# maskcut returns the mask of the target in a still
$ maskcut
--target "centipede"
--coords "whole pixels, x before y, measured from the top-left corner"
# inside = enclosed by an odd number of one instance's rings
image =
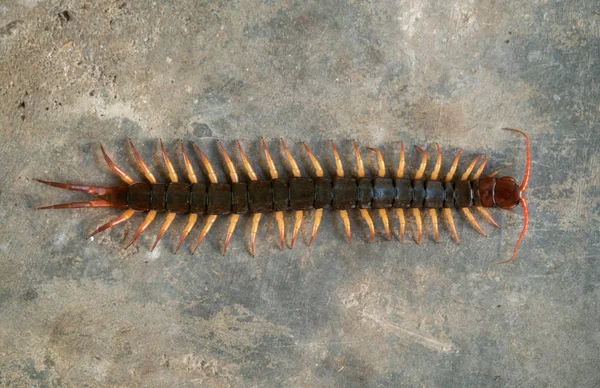
[[[65,183],[34,179],[40,183],[68,190],[85,192],[100,198],[88,201],[66,203],[39,207],[35,209],[114,208],[126,209],[122,214],[100,226],[90,234],[88,238],[124,222],[137,213],[146,213],[145,218],[125,248],[130,248],[161,211],[167,215],[152,245],[153,251],[178,214],[188,215],[188,220],[175,247],[176,254],[202,214],[205,218],[204,224],[194,244],[190,244],[190,251],[193,255],[219,216],[230,216],[222,251],[224,256],[241,214],[250,214],[252,218],[250,237],[250,253],[254,257],[256,236],[262,214],[274,213],[278,231],[280,248],[284,250],[285,240],[284,212],[295,212],[290,248],[294,246],[305,211],[314,210],[312,231],[307,245],[312,245],[320,225],[324,209],[330,209],[340,215],[348,243],[352,242],[349,211],[357,209],[370,231],[369,243],[375,238],[375,227],[370,211],[376,211],[382,222],[387,240],[391,240],[389,212],[394,212],[398,220],[398,238],[403,243],[408,216],[412,215],[416,227],[415,240],[420,245],[423,234],[423,213],[427,214],[431,222],[435,241],[439,242],[438,211],[445,220],[453,239],[459,243],[452,209],[458,210],[481,235],[487,236],[476,220],[471,210],[475,209],[494,226],[500,228],[485,208],[515,209],[520,203],[523,213],[523,226],[511,257],[502,264],[515,260],[518,248],[526,232],[529,218],[525,195],[530,173],[530,139],[523,131],[511,128],[502,128],[522,135],[525,140],[526,162],[524,177],[520,185],[512,176],[496,177],[505,166],[487,175],[482,176],[487,160],[486,155],[477,155],[461,175],[456,173],[462,150],[458,150],[446,175],[441,175],[442,153],[436,143],[437,154],[432,172],[426,177],[428,154],[422,147],[414,146],[420,154],[420,163],[412,179],[406,173],[404,144],[400,142],[398,166],[394,177],[388,176],[382,152],[376,148],[366,148],[376,155],[377,175],[368,178],[358,144],[353,142],[356,161],[356,176],[347,176],[333,140],[331,145],[335,166],[335,176],[326,178],[321,164],[305,143],[300,143],[314,169],[314,177],[302,176],[297,162],[282,138],[280,142],[291,172],[290,179],[281,178],[264,139],[261,141],[271,180],[262,180],[258,178],[239,141],[235,143],[248,178],[246,182],[242,181],[231,158],[221,142],[215,140],[229,177],[229,182],[219,181],[215,169],[207,157],[195,143],[190,143],[204,166],[203,175],[208,178],[206,183],[200,183],[182,140],[180,146],[188,182],[181,182],[160,138],[160,150],[170,182],[161,184],[136,149],[131,139],[127,140],[136,162],[147,181],[138,183],[112,161],[100,143],[100,149],[107,165],[125,183],[118,186],[107,187]]]

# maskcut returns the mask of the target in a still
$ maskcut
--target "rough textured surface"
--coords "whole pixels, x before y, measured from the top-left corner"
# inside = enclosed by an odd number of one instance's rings
[[[493,386],[600,386],[599,240],[600,202],[599,114],[600,40],[598,1],[293,1],[169,1],[0,0],[0,299],[0,386],[200,386]],[[260,176],[266,177],[265,162],[256,141],[261,135],[268,139],[282,175],[289,173],[274,139],[286,137],[305,174],[313,171],[298,141],[306,140],[323,162],[330,177],[334,168],[326,139],[335,138],[349,174],[355,169],[350,140],[385,149],[389,169],[397,162],[398,143],[443,146],[445,169],[459,146],[464,152],[461,168],[477,153],[488,153],[490,170],[510,161],[507,173],[521,179],[524,161],[523,139],[497,129],[508,126],[526,129],[533,142],[532,176],[528,192],[532,221],[516,263],[501,267],[495,263],[509,257],[522,223],[520,211],[492,213],[503,229],[483,224],[490,237],[482,238],[459,218],[460,246],[453,243],[444,227],[440,244],[433,243],[428,219],[424,243],[385,241],[377,219],[378,234],[373,244],[364,243],[368,230],[353,213],[354,244],[347,246],[339,218],[327,210],[314,246],[306,246],[313,214],[307,213],[296,248],[279,252],[273,215],[264,216],[258,236],[257,258],[248,254],[249,219],[243,217],[225,258],[220,255],[227,221],[220,219],[194,257],[186,251],[201,229],[196,227],[178,256],[172,250],[186,219],[178,217],[157,251],[149,251],[163,216],[129,250],[122,250],[143,216],[86,241],[85,236],[117,212],[112,210],[33,211],[34,206],[88,197],[40,185],[30,178],[109,184],[118,182],[101,161],[98,144],[102,142],[120,165],[133,173],[133,159],[123,140],[131,136],[157,175],[167,178],[154,139],[166,140],[180,174],[184,171],[175,141],[180,138],[198,143],[215,163],[220,163],[213,138],[221,138],[230,150],[234,139],[241,138]],[[414,168],[418,155],[409,147],[409,163]],[[293,219],[287,215],[288,242]],[[372,156],[363,153],[374,173]]]

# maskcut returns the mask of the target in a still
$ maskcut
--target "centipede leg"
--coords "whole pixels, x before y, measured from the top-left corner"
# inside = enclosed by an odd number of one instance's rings
[[[359,209],[360,213],[362,217],[365,221],[368,227],[369,227],[370,233],[369,243],[372,243],[375,233],[374,224],[367,209]]]
[[[300,228],[303,217],[303,211],[300,210],[295,212],[295,220],[294,224],[292,237],[291,244],[290,248],[293,248],[299,229]]]
[[[314,215],[314,219],[312,231],[311,236],[309,242],[309,247],[311,245],[317,233],[322,218],[323,210],[324,209],[316,209]]]
[[[389,219],[388,218],[386,209],[378,209],[378,212],[384,226],[384,228],[386,235],[387,240],[389,241],[391,240],[390,233]]]
[[[140,226],[139,226],[132,239],[129,243],[125,248],[126,249],[130,247],[139,237],[148,227],[154,219],[157,213],[156,211],[152,210],[150,211],[149,211],[146,217]]]
[[[191,251],[192,254],[194,254],[196,250],[205,237],[207,235],[215,221],[217,217],[216,215],[209,215],[207,218],[203,228],[194,246]]]
[[[415,219],[417,230],[417,238],[416,240],[417,244],[420,244],[422,236],[422,222],[420,210],[417,208],[413,208],[412,210],[413,216]]]
[[[168,156],[164,147],[164,145],[161,139],[159,139],[160,146],[162,155],[169,174],[169,179],[170,177],[171,182],[178,182],[178,176],[175,170],[173,165]]]
[[[450,168],[444,180],[448,182],[452,181],[453,178],[457,168],[458,164],[462,151],[460,148],[457,152],[457,154],[454,159]]]
[[[439,242],[439,235],[438,224],[437,213],[435,209],[429,209],[429,213],[431,220],[434,232],[435,242]]]
[[[105,200],[90,200],[92,201],[66,203],[40,207],[37,207],[36,210],[57,209],[63,209],[86,208],[109,208],[114,207],[109,201]]]
[[[151,250],[152,251],[154,250],[158,243],[161,239],[166,231],[168,230],[176,215],[175,213],[172,213],[168,212],[164,222],[161,227],[158,234],[157,235],[154,243]]]
[[[461,210],[468,220],[477,231],[485,237],[487,237],[486,233],[483,231],[475,219],[473,215],[468,208],[462,208]]]
[[[339,212],[343,222],[347,238],[349,244],[351,244],[351,230],[350,223],[347,211],[345,210],[340,210]]]
[[[441,150],[438,144],[436,144],[437,153],[436,160],[434,167],[434,169],[431,174],[430,179],[432,180],[436,180],[438,179],[438,175],[441,168],[441,164],[442,156]]]
[[[285,225],[284,216],[282,211],[280,211],[275,213],[275,217],[277,222],[279,234],[280,245],[280,249],[283,250],[284,249],[285,241]]]
[[[417,180],[421,179],[423,177],[424,171],[425,171],[428,157],[427,153],[420,147],[419,146],[415,146],[415,147],[422,155],[422,157],[420,165],[415,175],[414,179]]]
[[[492,217],[486,210],[483,206],[476,206],[475,208],[493,225],[498,228],[500,228],[500,224],[499,226]]]
[[[198,217],[198,215],[192,212],[189,216],[188,221],[185,226],[181,236],[180,236],[179,240],[175,249],[175,253],[177,253],[180,247],[185,239],[192,229],[196,222]]]
[[[399,233],[400,241],[404,243],[404,238],[406,221],[405,220],[404,209],[400,208],[396,208],[396,214],[399,220]]]
[[[119,175],[121,179],[129,185],[133,184],[134,180],[120,168],[112,161],[105,151],[101,143],[100,145],[101,151],[106,162],[110,169],[118,175]]]
[[[468,166],[467,168],[461,177],[460,180],[463,181],[467,180],[474,167],[480,158],[482,156],[478,155],[480,156],[475,157]]]
[[[253,216],[251,230],[251,253],[254,258],[255,255],[255,240],[259,224],[262,214],[263,213],[255,213]]]
[[[107,187],[93,186],[73,184],[62,183],[42,180],[34,178],[35,181],[54,187],[60,188],[72,191],[80,191],[88,193],[92,195],[99,196],[107,196],[114,193],[119,190],[123,190],[126,189],[126,186],[116,187]]]
[[[489,177],[493,177],[497,175],[500,172],[506,168],[512,165],[511,163],[506,163],[508,164],[505,164],[498,169],[491,173],[492,174],[486,175]]]
[[[451,210],[450,208],[443,208],[442,211],[442,215],[447,221],[451,232],[454,239],[457,244],[459,243],[459,239],[457,233],[454,221]]]
[[[127,220],[132,217],[135,212],[134,210],[130,209],[128,209],[118,217],[108,222],[101,226],[89,235],[88,238],[90,238],[98,233],[117,225]]]
[[[510,259],[500,263],[498,264],[505,264],[513,261],[516,257],[517,251],[520,244],[526,232],[529,220],[528,211],[527,205],[525,197],[521,197],[520,202],[522,207],[524,219],[524,222],[523,227],[518,240],[514,248],[513,254],[511,258]]]
[[[487,160],[487,156],[485,155],[483,155],[483,159],[481,164],[479,168],[477,170],[472,179],[473,180],[478,180],[481,175],[485,167]]]
[[[128,141],[130,145],[131,149],[138,164],[138,165],[144,174],[148,181],[152,184],[156,184],[157,181],[147,165],[143,160],[133,144],[133,143],[130,137]]]
[[[230,239],[235,229],[237,223],[239,219],[239,214],[232,214],[226,235],[225,241],[224,244],[223,253],[221,254],[225,255]]]

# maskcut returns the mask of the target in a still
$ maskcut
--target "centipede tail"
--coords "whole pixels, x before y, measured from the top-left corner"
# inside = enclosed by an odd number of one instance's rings
[[[139,167],[146,178],[146,182],[136,182],[109,157],[101,144],[100,149],[108,166],[126,185],[107,187],[62,183],[36,179],[40,183],[72,191],[82,191],[101,198],[84,202],[76,202],[38,207],[37,209],[97,208],[121,208],[126,209],[121,215],[104,224],[91,233],[90,237],[128,220],[136,213],[145,213],[145,217],[126,247],[131,246],[151,224],[159,213],[167,213],[152,247],[153,251],[178,214],[188,215],[187,221],[175,247],[176,253],[193,230],[200,216],[204,216],[204,223],[198,236],[190,250],[192,255],[208,234],[218,217],[229,215],[229,223],[223,245],[222,254],[226,252],[241,215],[251,213],[250,250],[253,257],[256,252],[256,238],[263,213],[273,213],[276,222],[279,247],[283,249],[286,241],[284,212],[294,212],[294,222],[289,247],[294,247],[306,211],[314,210],[313,222],[308,246],[312,245],[318,232],[324,209],[331,209],[339,214],[348,243],[352,241],[349,211],[358,210],[369,231],[368,243],[374,241],[376,228],[370,210],[375,210],[389,241],[392,234],[388,211],[393,210],[398,219],[398,238],[403,242],[408,215],[415,225],[414,239],[418,245],[423,241],[424,222],[431,222],[434,241],[439,242],[439,219],[447,225],[453,240],[460,242],[451,209],[457,209],[480,234],[487,236],[471,212],[472,207],[494,226],[499,227],[486,209],[496,207],[509,210],[520,204],[523,209],[524,224],[511,258],[502,263],[514,261],[527,229],[529,218],[526,200],[523,194],[527,188],[530,172],[530,142],[528,136],[520,130],[503,128],[524,136],[526,141],[526,165],[524,177],[520,185],[510,176],[496,177],[499,170],[485,176],[484,171],[488,158],[484,155],[477,155],[457,179],[458,165],[462,150],[458,150],[448,171],[442,180],[442,153],[438,143],[432,171],[426,179],[428,154],[422,147],[414,146],[421,157],[413,178],[405,178],[405,147],[401,142],[398,165],[394,177],[388,177],[383,156],[379,148],[367,148],[376,158],[374,177],[368,177],[358,143],[354,142],[353,146],[356,162],[356,176],[345,176],[343,163],[332,140],[331,149],[335,163],[335,174],[332,179],[326,178],[320,163],[305,143],[301,143],[314,169],[313,177],[303,176],[297,162],[285,141],[280,138],[280,144],[291,173],[290,179],[281,178],[264,138],[259,141],[268,167],[269,180],[259,179],[238,140],[237,149],[249,181],[245,182],[240,177],[230,156],[221,142],[216,142],[229,178],[220,182],[212,164],[196,144],[192,144],[202,163],[208,182],[200,182],[182,141],[180,147],[189,183],[181,182],[160,138],[160,150],[169,178],[170,183],[158,183],[156,178],[135,147],[131,139],[126,139]]]

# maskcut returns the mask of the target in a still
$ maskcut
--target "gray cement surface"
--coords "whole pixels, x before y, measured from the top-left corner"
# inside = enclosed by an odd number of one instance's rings
[[[265,1],[0,0],[0,386],[82,386],[447,387],[600,387],[599,253],[600,249],[600,104],[600,7],[597,1]],[[480,220],[489,237],[483,238],[455,212],[461,242],[455,245],[443,223],[439,243],[435,243],[427,216],[424,242],[398,241],[398,219],[390,213],[394,241],[386,242],[379,219],[374,243],[366,243],[367,227],[352,213],[353,243],[347,245],[339,217],[327,211],[314,245],[307,247],[313,215],[307,212],[295,248],[279,251],[274,216],[264,215],[257,238],[257,256],[248,255],[250,220],[243,216],[225,257],[220,255],[228,220],[222,216],[194,256],[188,253],[201,228],[197,224],[178,255],[172,252],[186,220],[180,215],[154,253],[149,250],[165,215],[160,215],[137,243],[124,250],[143,215],[87,241],[86,235],[120,211],[109,209],[34,211],[35,206],[85,199],[89,196],[40,185],[31,178],[109,185],[119,183],[100,158],[99,142],[121,166],[139,179],[126,139],[130,136],[162,181],[167,178],[155,141],[162,137],[182,178],[184,171],[176,140],[195,141],[218,167],[219,178],[226,179],[214,140],[219,137],[242,167],[232,141],[241,139],[260,177],[268,174],[257,140],[265,136],[283,177],[290,174],[276,139],[286,138],[305,175],[314,173],[299,141],[308,141],[330,176],[335,172],[327,139],[335,139],[349,173],[355,173],[351,141],[384,148],[389,171],[396,167],[400,140],[406,143],[411,174],[419,161],[412,144],[425,146],[432,156],[437,142],[443,147],[445,172],[458,147],[464,149],[460,170],[478,153],[487,153],[490,171],[511,162],[505,173],[521,180],[525,159],[523,138],[498,129],[507,126],[525,129],[532,141],[532,175],[527,195],[532,221],[515,263],[501,266],[496,263],[509,257],[522,225],[521,210],[492,212],[502,229]],[[294,217],[286,215],[288,244]],[[374,160],[363,147],[371,174]]]

